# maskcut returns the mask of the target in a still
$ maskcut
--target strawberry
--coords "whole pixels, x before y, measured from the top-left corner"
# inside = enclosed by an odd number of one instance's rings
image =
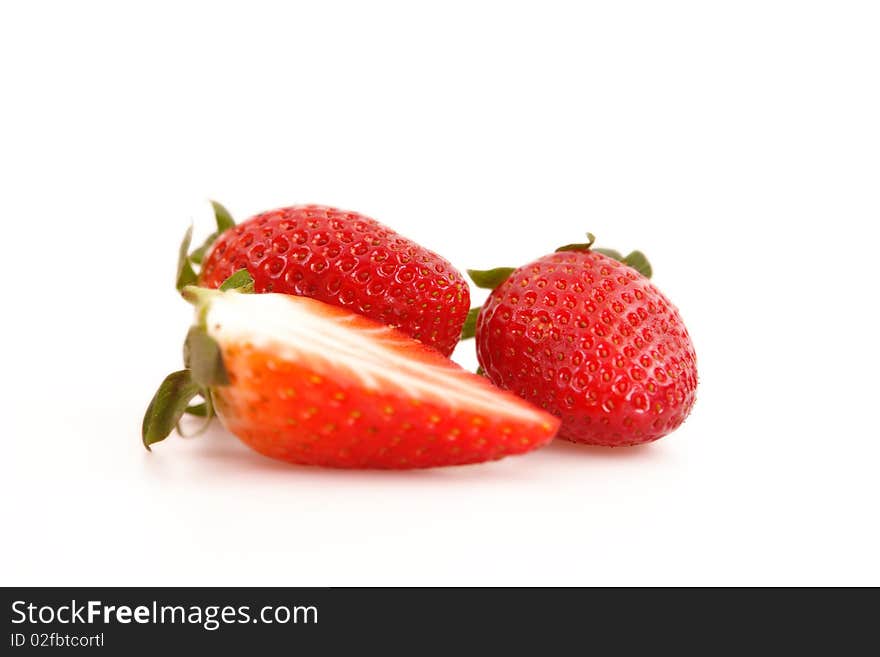
[[[522,267],[469,272],[477,285],[494,289],[476,317],[475,329],[478,360],[486,376],[500,388],[510,390],[562,419],[559,437],[575,442],[609,446],[634,445],[653,441],[678,428],[694,405],[697,382],[696,358],[689,334],[676,308],[648,279],[652,271],[643,254],[635,251],[625,258],[615,251],[591,248],[594,237],[589,235],[589,243],[569,245]]]
[[[293,206],[262,213],[236,226],[226,208],[214,203],[217,230],[202,247],[187,256],[190,232],[183,243],[178,274],[178,288],[197,282],[201,286],[216,288],[235,271],[246,268],[253,278],[255,292],[275,292],[309,297],[350,309],[384,324],[393,326],[448,356],[457,344],[469,308],[469,288],[462,275],[448,261],[374,220],[359,214],[316,205]],[[202,265],[198,275],[192,265]]]
[[[233,289],[217,290],[188,286],[182,292],[197,306],[197,322],[187,337],[185,353],[187,368],[168,376],[159,389],[144,417],[143,438],[146,447],[168,436],[195,395],[203,396],[208,417],[214,410],[228,429],[260,454],[293,463],[344,468],[421,468],[482,462],[532,450],[550,441],[560,424],[557,419],[509,393],[496,389],[484,378],[465,371],[447,358],[398,330],[352,312],[311,298],[277,294],[245,294]],[[246,272],[239,272],[223,287],[252,284]]]

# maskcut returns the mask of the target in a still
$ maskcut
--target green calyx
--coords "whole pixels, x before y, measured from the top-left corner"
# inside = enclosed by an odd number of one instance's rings
[[[636,250],[631,252],[626,256],[622,258],[614,258],[636,270],[646,278],[651,279],[653,272],[652,267],[645,254],[638,250]]]
[[[182,288],[181,295],[196,308],[196,322],[188,331],[183,348],[184,369],[172,373],[163,380],[147,408],[142,425],[142,442],[149,451],[152,444],[164,440],[176,427],[180,433],[180,421],[185,413],[204,418],[204,422],[198,434],[207,427],[214,415],[212,388],[229,385],[230,381],[219,344],[208,333],[206,323],[207,313],[213,300],[224,293],[247,293],[253,291],[253,280],[246,270],[238,270],[221,285],[221,291],[187,285]],[[201,397],[202,403],[192,403],[196,397]]]
[[[247,269],[242,269],[235,272],[231,275],[220,285],[219,290],[221,291],[236,290],[242,293],[252,293],[254,290],[254,280]]]
[[[466,339],[473,338],[475,335],[477,319],[481,309],[480,307],[476,307],[469,310],[462,328],[461,339]]]
[[[636,250],[631,252],[625,256],[617,250],[605,248],[592,248],[595,241],[595,236],[588,232],[587,237],[588,241],[585,243],[580,243],[565,245],[556,249],[555,252],[572,251],[582,251],[591,250],[611,258],[631,267],[647,278],[651,278],[653,272],[650,264],[647,258],[643,252]]]
[[[142,438],[144,446],[149,450],[151,444],[165,439],[177,425],[192,400],[202,392],[202,388],[193,380],[191,370],[184,369],[168,375],[160,385],[149,405],[144,416],[142,427]]]
[[[575,243],[564,245],[555,249],[555,252],[572,251],[585,251],[590,250],[595,241],[595,236],[591,233],[587,232],[587,243]]]
[[[190,251],[193,229],[191,225],[186,232],[179,248],[176,283],[177,290],[181,291],[185,286],[197,284],[198,278],[197,269],[203,261],[210,248],[219,236],[226,231],[235,226],[235,222],[227,209],[221,204],[215,201],[211,201],[214,212],[216,230],[208,236],[200,246]]]
[[[555,252],[576,251],[591,251],[602,254],[620,262],[632,268],[647,278],[651,278],[653,272],[649,261],[643,252],[636,250],[625,256],[617,250],[605,248],[592,248],[596,238],[594,234],[587,232],[587,242],[567,244],[555,249]],[[498,267],[493,269],[483,270],[468,269],[467,273],[473,282],[478,288],[494,290],[507,280],[516,269],[512,267]],[[475,307],[470,310],[464,323],[460,339],[464,340],[475,336],[476,320],[481,307]]]
[[[228,385],[229,379],[224,365],[220,348],[218,344],[208,333],[204,325],[196,324],[190,328],[184,343],[183,353],[185,366],[192,374],[192,379],[204,387]]]
[[[494,269],[484,270],[478,270],[468,269],[467,273],[477,287],[485,289],[493,290],[503,283],[516,269],[512,267],[499,267]]]

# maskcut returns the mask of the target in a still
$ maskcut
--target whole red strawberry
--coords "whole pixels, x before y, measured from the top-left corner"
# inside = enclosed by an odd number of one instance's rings
[[[692,410],[697,386],[696,356],[688,332],[675,306],[643,275],[629,264],[650,275],[650,267],[641,252],[634,252],[625,258],[611,250],[591,250],[592,235],[588,244],[571,245],[517,269],[504,268],[487,272],[472,272],[475,282],[494,289],[476,319],[477,354],[481,367],[492,382],[543,408],[562,420],[559,436],[570,441],[609,446],[635,445],[656,440],[677,428]]]
[[[190,329],[185,348],[185,368],[165,378],[144,416],[143,440],[146,447],[167,437],[187,410],[210,417],[215,411],[228,429],[255,450],[267,456],[293,463],[345,468],[420,468],[481,462],[530,451],[549,442],[559,425],[558,419],[493,385],[397,330],[354,313],[313,299],[280,294],[247,294],[228,288],[253,289],[248,273],[241,270],[218,290],[187,286],[182,292],[197,307],[196,324]],[[187,406],[196,395],[203,397],[204,405]]]
[[[203,286],[215,288],[237,270],[246,269],[254,278],[254,292],[276,292],[309,297],[352,310],[377,321],[397,328],[448,356],[457,344],[469,307],[469,290],[465,279],[448,261],[372,219],[359,214],[317,205],[300,205],[264,212],[236,226],[223,206],[215,204],[218,229],[205,246],[193,253],[187,262],[182,262],[178,278],[178,287],[195,282]],[[189,263],[202,265],[197,278]]]

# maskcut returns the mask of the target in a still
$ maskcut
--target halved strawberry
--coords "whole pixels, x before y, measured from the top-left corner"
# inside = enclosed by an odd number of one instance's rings
[[[243,294],[235,290],[219,291],[189,286],[183,294],[196,304],[198,321],[187,339],[187,369],[171,375],[162,385],[144,420],[144,442],[148,446],[168,435],[195,394],[202,394],[229,430],[259,453],[288,462],[346,468],[419,468],[482,462],[532,450],[547,443],[557,431],[559,420],[511,394],[494,388],[485,378],[467,372],[437,352],[397,330],[341,308],[308,298],[277,294]]]

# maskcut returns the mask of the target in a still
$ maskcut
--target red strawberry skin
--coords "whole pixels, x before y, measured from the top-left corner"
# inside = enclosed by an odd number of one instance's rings
[[[274,342],[259,331],[268,323],[259,318],[285,315],[285,308],[276,305],[263,312],[253,306],[254,295],[240,295],[231,300],[249,304],[244,310],[257,320],[254,336],[230,330],[229,313],[208,312],[207,326],[219,344],[230,385],[212,388],[215,407],[224,425],[250,447],[264,455],[292,463],[342,468],[410,469],[476,463],[534,450],[550,441],[559,427],[558,419],[491,385],[486,379],[466,371],[436,352],[399,331],[350,312],[308,299],[268,295],[296,305],[301,315],[290,338]],[[315,316],[323,321],[310,327]]]
[[[518,269],[489,296],[477,319],[476,334],[478,360],[492,382],[543,408],[562,420],[559,436],[569,441],[608,446],[634,445],[653,441],[676,429],[689,414],[694,403],[697,384],[696,358],[693,345],[678,311],[660,291],[638,272],[603,254],[590,251],[563,251],[546,256]]]
[[[275,292],[309,297],[350,309],[377,321],[397,328],[448,357],[457,343],[470,305],[469,288],[461,274],[448,261],[372,219],[359,214],[316,205],[302,205],[273,210],[253,217],[220,235],[203,261],[199,281],[201,286],[217,288],[226,278],[239,269],[247,269],[254,279],[256,292]]]

